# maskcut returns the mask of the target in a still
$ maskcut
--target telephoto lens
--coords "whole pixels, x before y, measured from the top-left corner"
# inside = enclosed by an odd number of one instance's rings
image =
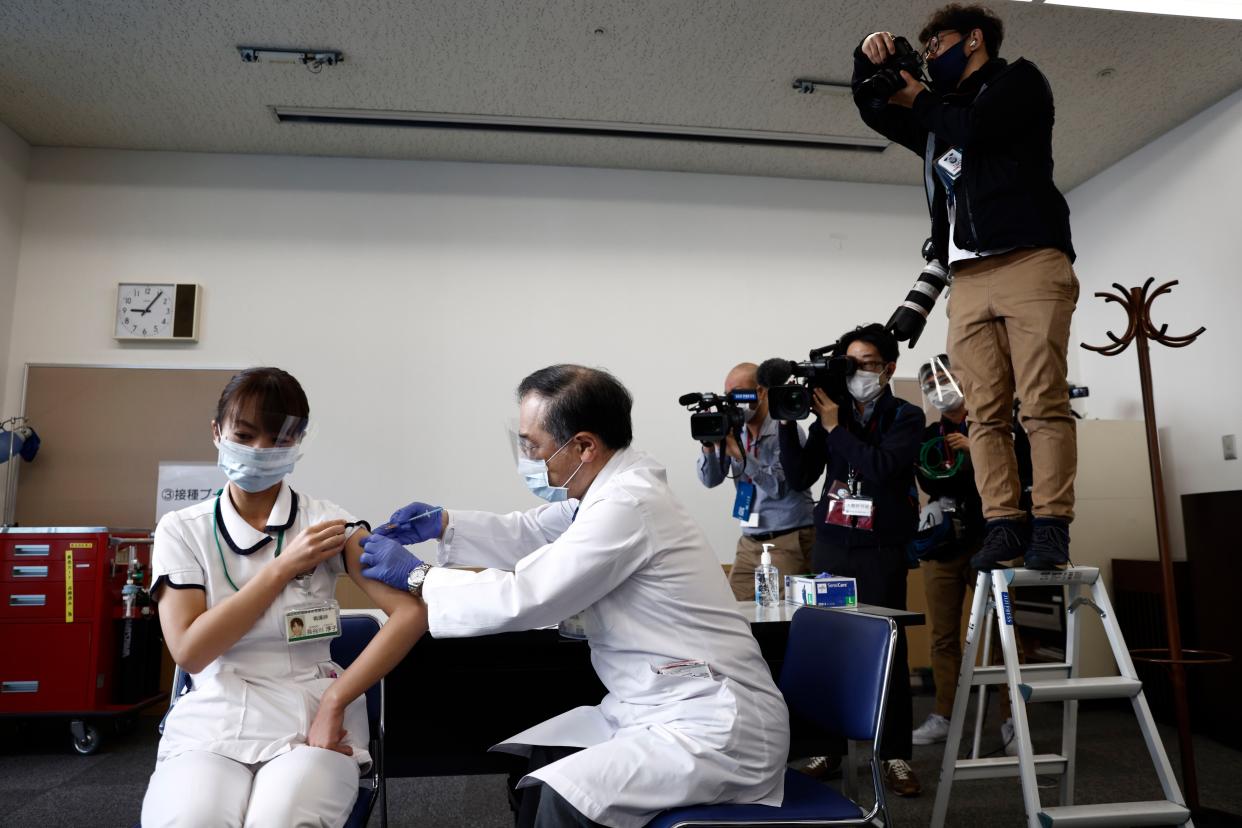
[[[943,291],[951,282],[949,271],[941,262],[935,259],[930,238],[923,246],[923,254],[927,261],[905,299],[893,313],[886,325],[898,341],[909,341],[909,348],[915,347],[925,327],[928,315]]]

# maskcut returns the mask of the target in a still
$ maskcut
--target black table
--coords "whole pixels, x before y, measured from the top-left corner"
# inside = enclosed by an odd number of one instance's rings
[[[556,629],[541,629],[476,637],[438,640],[426,635],[386,678],[385,773],[391,777],[506,773],[514,767],[512,757],[487,752],[490,747],[523,730],[579,705],[597,705],[606,693],[591,665],[588,643],[561,637]],[[830,611],[863,612],[893,617],[900,626],[924,624],[924,615],[864,605],[848,610],[827,610],[783,604],[776,607],[758,607],[752,602],[738,602],[739,610],[747,617],[764,657],[777,677],[783,660],[790,618],[795,611]]]

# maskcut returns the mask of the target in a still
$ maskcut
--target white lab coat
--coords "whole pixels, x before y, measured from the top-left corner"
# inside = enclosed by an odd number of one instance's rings
[[[341,555],[319,565],[305,586],[292,580],[257,622],[238,642],[192,677],[194,690],[180,699],[168,714],[157,754],[160,762],[192,750],[208,751],[246,764],[261,763],[305,744],[320,698],[332,681],[330,674],[344,671],[330,661],[330,638],[289,645],[285,632],[285,611],[297,606],[333,599],[337,576],[345,571]],[[165,516],[156,528],[152,558],[153,594],[157,599],[164,588],[203,588],[209,609],[235,593],[225,574],[240,588],[275,556],[280,530],[286,547],[304,528],[329,519],[355,520],[341,506],[295,494],[286,482],[281,488],[267,523],[267,533],[254,529],[237,512],[227,494],[220,499],[217,515],[215,497]],[[357,698],[347,707],[344,724],[355,761],[364,769],[370,765],[365,697]]]
[[[665,470],[645,454],[629,448],[613,455],[582,499],[504,515],[451,510],[439,563],[493,567],[479,573],[436,567],[423,585],[431,632],[436,638],[459,637],[547,626],[582,612],[594,668],[609,692],[599,706],[574,709],[512,737],[496,749],[520,752],[530,744],[587,748],[532,773],[592,820],[619,828],[639,828],[660,810],[683,805],[732,802],[780,805],[789,738],[788,711],[746,621],[739,613],[718,561],[702,532],[668,488]],[[715,678],[680,677],[656,673],[657,666],[684,659],[706,660]]]

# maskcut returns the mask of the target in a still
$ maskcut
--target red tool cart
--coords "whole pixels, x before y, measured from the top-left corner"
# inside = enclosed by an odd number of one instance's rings
[[[105,716],[131,719],[142,709],[164,699],[158,687],[162,642],[154,609],[124,595],[137,593],[126,581],[140,581],[145,591],[152,543],[149,531],[100,527],[0,528],[0,687],[0,716],[55,716],[69,719],[74,748],[83,755],[93,753],[101,743],[97,721]]]

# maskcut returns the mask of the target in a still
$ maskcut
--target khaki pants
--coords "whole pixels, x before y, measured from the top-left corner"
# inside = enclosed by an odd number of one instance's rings
[[[964,603],[973,599],[973,591],[977,573],[969,564],[971,554],[967,553],[953,560],[922,562],[921,567],[923,574],[931,641],[931,662],[936,693],[934,713],[950,719],[955,699],[962,657],[961,634],[961,617]],[[1003,663],[999,635],[994,629],[992,639],[992,664]],[[1008,688],[1001,684],[1001,719],[1009,718],[1010,713]],[[1022,661],[1022,645],[1018,639],[1019,660]],[[982,655],[982,637],[978,652]]]
[[[783,576],[790,574],[806,574],[810,572],[811,551],[814,540],[814,527],[807,527],[782,534],[766,542],[774,545],[771,550],[772,562],[777,568],[781,577],[780,592],[783,600]],[[759,564],[763,543],[744,535],[739,538],[735,558],[730,572],[729,583],[737,601],[753,600],[755,595],[754,582],[754,573]]]
[[[1065,254],[1053,248],[1036,248],[954,264],[952,289],[949,304],[949,354],[953,369],[962,384],[968,408],[972,460],[986,519],[1023,517],[1019,504],[1020,488],[1011,430],[1014,390],[1021,401],[1021,422],[1029,436],[1033,466],[1032,511],[1035,516],[1072,520],[1077,457],[1076,430],[1068,396],[1067,351],[1071,319],[1079,294],[1079,283]]]

